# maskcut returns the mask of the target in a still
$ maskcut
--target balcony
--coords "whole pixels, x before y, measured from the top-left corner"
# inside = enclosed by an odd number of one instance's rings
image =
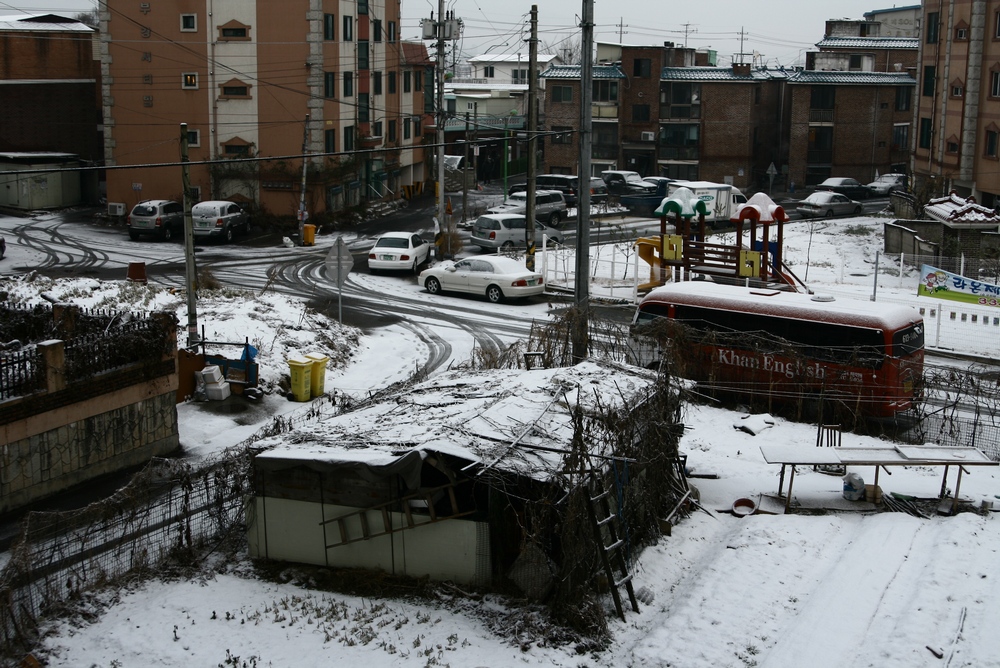
[[[833,123],[834,119],[834,109],[809,109],[809,123]]]
[[[617,104],[594,104],[592,107],[592,119],[618,119],[618,112],[619,108]]]

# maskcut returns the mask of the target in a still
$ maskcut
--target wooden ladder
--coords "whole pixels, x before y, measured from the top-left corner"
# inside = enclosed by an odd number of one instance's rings
[[[595,534],[602,562],[612,594],[617,613],[624,622],[625,616],[620,588],[624,585],[633,610],[638,614],[639,608],[632,584],[633,575],[629,569],[624,550],[626,546],[627,532],[620,531],[620,521],[617,513],[612,511],[609,497],[613,490],[606,489],[598,472],[593,472],[588,487],[588,511]]]
[[[324,532],[324,542],[327,549],[370,539],[400,531],[421,527],[445,520],[474,514],[476,510],[460,511],[454,489],[462,482],[422,490],[416,493],[367,508],[355,511],[329,519],[325,519],[320,522]],[[426,504],[429,520],[419,522],[415,521],[410,501],[421,501]],[[450,506],[447,513],[439,514],[434,507],[434,495],[442,491],[447,492]],[[391,518],[391,508],[397,504],[401,505],[404,516],[404,524],[394,527]],[[326,536],[327,527],[336,524],[339,536],[335,535],[332,543]],[[356,517],[360,528],[360,535],[352,535],[349,520]],[[371,526],[369,513],[377,513],[377,517],[381,519],[381,526]]]

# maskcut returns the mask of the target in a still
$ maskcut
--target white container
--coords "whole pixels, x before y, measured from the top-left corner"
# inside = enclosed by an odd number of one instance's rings
[[[202,376],[206,384],[220,383],[223,379],[223,376],[220,369],[217,365],[208,365],[202,369]]]
[[[206,383],[205,388],[207,397],[211,400],[223,400],[229,397],[231,393],[230,388],[230,383],[223,381],[222,382],[212,383]]]

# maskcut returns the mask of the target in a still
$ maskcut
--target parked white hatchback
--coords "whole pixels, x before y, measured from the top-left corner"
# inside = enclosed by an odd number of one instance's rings
[[[375,274],[381,270],[396,270],[409,271],[416,274],[419,267],[429,259],[431,244],[419,235],[408,232],[388,232],[383,234],[377,239],[368,256],[368,265],[370,273]]]
[[[205,201],[193,205],[191,212],[194,238],[199,239],[207,238],[214,239],[220,239],[227,243],[233,240],[237,231],[243,234],[249,233],[250,227],[249,214],[239,205],[230,201]]]
[[[544,289],[543,274],[529,270],[518,260],[502,256],[490,256],[464,259],[456,262],[447,261],[425,270],[419,275],[419,283],[425,287],[430,294],[438,294],[444,291],[460,292],[483,295],[493,304],[506,300],[543,294]]]

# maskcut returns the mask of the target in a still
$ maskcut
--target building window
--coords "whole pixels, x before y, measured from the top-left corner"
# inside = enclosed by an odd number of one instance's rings
[[[388,94],[397,94],[397,73],[393,71],[388,73],[387,84],[387,90]]]
[[[387,25],[387,40],[390,44],[396,42],[397,24],[393,21],[389,21]]]
[[[359,92],[357,98],[358,98],[357,111],[357,120],[362,123],[370,121],[370,107],[369,94]]]
[[[831,86],[813,86],[811,89],[810,109],[814,109],[831,110],[835,109],[836,97],[836,89]]]
[[[650,105],[646,104],[634,104],[632,107],[632,120],[636,122],[650,121]]]
[[[411,138],[411,117],[407,117],[403,119],[403,139],[407,140]]]
[[[358,15],[369,15],[369,5],[368,0],[358,0],[357,7],[358,11]]]
[[[593,83],[593,102],[618,102],[618,81],[596,80]]]
[[[201,193],[202,191],[201,186],[189,186],[188,191],[190,203],[194,204],[201,201]]]
[[[568,126],[553,126],[552,130],[555,134],[552,135],[552,144],[572,144],[573,140],[573,128]]]
[[[432,70],[429,69],[423,72],[419,71],[415,71],[414,82],[414,91],[419,93],[422,89],[422,76],[425,75],[429,77],[432,76]]]
[[[220,85],[220,99],[250,99],[250,85],[235,79]]]
[[[372,33],[374,42],[382,42],[382,21],[377,19],[372,21]]]
[[[994,37],[1000,40],[1000,12],[996,12],[994,16]]]
[[[528,69],[513,69],[511,73],[512,75],[512,84],[528,84]]]
[[[938,12],[927,13],[925,40],[927,44],[933,44],[939,42],[939,31],[940,17]]]
[[[953,98],[959,98],[963,97],[964,93],[964,88],[961,83],[956,83],[951,85],[950,92],[950,96]]]
[[[928,118],[921,118],[919,131],[918,146],[921,149],[930,149],[932,137],[932,121]]]
[[[908,123],[894,125],[893,128],[892,149],[898,151],[904,151],[909,150],[909,141],[908,136],[910,127]]]
[[[342,31],[343,41],[348,42],[353,41],[353,16],[342,16]]]
[[[190,90],[198,89],[198,74],[193,72],[189,72],[187,73],[182,73],[182,88]]]
[[[633,77],[649,78],[651,71],[651,60],[647,58],[634,59],[633,66]]]
[[[354,126],[346,126],[343,131],[343,151],[354,151]]]
[[[336,98],[336,81],[337,77],[335,72],[324,72],[324,98]]]
[[[998,158],[998,141],[1000,141],[1000,134],[997,130],[987,129],[986,131],[984,153],[985,157],[996,159]]]
[[[197,14],[180,14],[180,32],[197,32]]]
[[[373,72],[372,76],[373,94],[378,95],[382,94],[382,72]]]
[[[564,85],[555,85],[551,87],[552,100],[556,103],[572,103],[573,99],[573,87]]]
[[[955,33],[955,41],[968,41],[968,28],[962,27],[960,28],[956,28]]]
[[[696,123],[673,123],[662,125],[660,129],[660,159],[675,160],[697,160],[699,156],[700,134],[700,125]]]
[[[358,40],[357,53],[358,70],[367,70],[370,68],[369,57],[369,44],[368,40]]]
[[[488,65],[483,67],[483,76],[486,78],[495,78],[495,67],[491,65]]]
[[[413,116],[413,133],[414,137],[420,137],[422,133],[422,129],[421,120],[419,116]]]
[[[411,71],[403,71],[403,92],[407,93],[411,92]]]
[[[863,56],[858,54],[851,54],[849,57],[849,71],[859,71],[863,69]]]
[[[936,66],[925,66],[923,71],[922,92],[922,96],[934,97],[936,70]]]
[[[959,143],[954,140],[950,140],[946,142],[946,152],[950,154],[958,154],[959,150]]]
[[[383,135],[383,127],[381,121],[377,121],[372,124],[373,126],[372,133],[372,137],[376,137],[381,138]]]
[[[324,153],[332,153],[336,152],[336,143],[337,129],[329,129],[324,131]]]
[[[991,71],[991,78],[990,97],[996,98],[1000,96],[1000,70]]]
[[[700,118],[700,84],[687,82],[667,82],[661,84],[659,117],[666,119],[677,119]]]
[[[353,72],[343,72],[343,95],[345,98],[353,96]]]
[[[895,111],[909,111],[911,107],[912,95],[912,88],[909,86],[896,87],[895,104]]]
[[[223,152],[226,157],[249,157],[251,148],[250,144],[245,143],[231,144],[224,144],[224,148]]]
[[[389,120],[388,123],[388,142],[397,142],[397,120]]]
[[[249,28],[248,26],[233,21],[223,26],[219,26],[219,41],[250,41]]]
[[[332,41],[336,39],[335,30],[335,14],[324,14],[324,40],[328,41]]]
[[[200,147],[200,130],[193,130],[189,129],[187,133],[189,147]]]

